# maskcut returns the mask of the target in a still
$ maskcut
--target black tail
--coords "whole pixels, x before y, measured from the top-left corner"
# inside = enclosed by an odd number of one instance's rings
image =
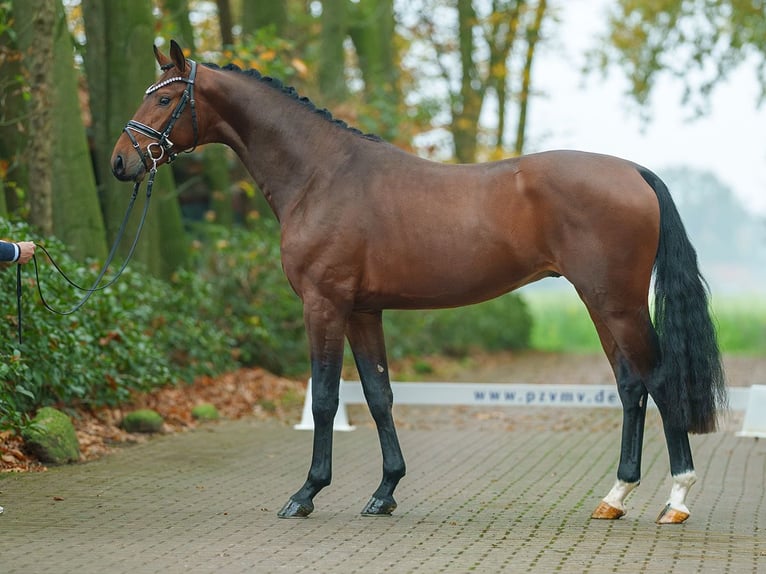
[[[728,404],[723,370],[714,327],[709,310],[707,286],[699,271],[696,252],[690,242],[668,189],[661,179],[649,170],[639,167],[639,173],[655,191],[659,202],[660,218],[659,244],[655,264],[655,296],[654,325],[659,338],[660,360],[651,390],[669,407],[663,413],[664,424],[694,433],[708,433],[716,430],[717,411]]]

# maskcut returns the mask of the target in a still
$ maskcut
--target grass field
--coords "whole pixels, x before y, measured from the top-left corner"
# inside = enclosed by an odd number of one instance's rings
[[[600,351],[601,347],[595,330],[586,309],[573,289],[537,290],[532,289],[521,292],[533,316],[531,340],[533,348],[540,350],[584,353]],[[718,329],[719,343],[722,352],[735,354],[766,355],[766,294],[752,295],[722,295],[713,297],[713,315]]]

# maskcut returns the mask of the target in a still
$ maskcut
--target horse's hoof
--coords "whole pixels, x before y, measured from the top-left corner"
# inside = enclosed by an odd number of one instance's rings
[[[672,508],[670,504],[667,504],[656,519],[656,524],[680,524],[684,522],[689,518],[690,514],[683,510]]]
[[[390,516],[393,511],[397,506],[396,501],[391,497],[383,499],[373,496],[366,505],[361,514],[364,516]]]
[[[592,519],[602,519],[613,520],[618,519],[625,515],[625,511],[624,510],[610,505],[602,500],[598,506],[593,512],[591,516]]]
[[[299,503],[291,498],[282,508],[278,513],[278,517],[283,518],[306,518],[314,509],[313,503],[309,502],[305,503]]]

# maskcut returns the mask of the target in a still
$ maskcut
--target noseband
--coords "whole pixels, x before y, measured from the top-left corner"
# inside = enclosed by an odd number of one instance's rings
[[[169,163],[173,161],[179,152],[170,152],[175,145],[169,138],[172,129],[188,103],[190,104],[194,141],[192,147],[182,151],[191,152],[196,148],[198,136],[198,127],[194,96],[193,92],[197,69],[197,62],[187,59],[191,66],[189,77],[175,76],[151,86],[144,92],[146,96],[171,83],[180,81],[187,84],[183,94],[162,132],[135,120],[130,120],[124,129],[147,170],[154,168],[167,152]],[[147,144],[146,150],[142,150],[134,136],[133,131],[157,141]],[[175,64],[165,64],[161,69],[165,71]],[[158,152],[154,152],[153,148],[157,148]]]

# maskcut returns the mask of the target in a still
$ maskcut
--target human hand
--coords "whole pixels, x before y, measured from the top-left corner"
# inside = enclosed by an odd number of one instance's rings
[[[31,241],[24,241],[16,243],[20,251],[18,263],[26,263],[33,257],[36,247],[35,243]]]

